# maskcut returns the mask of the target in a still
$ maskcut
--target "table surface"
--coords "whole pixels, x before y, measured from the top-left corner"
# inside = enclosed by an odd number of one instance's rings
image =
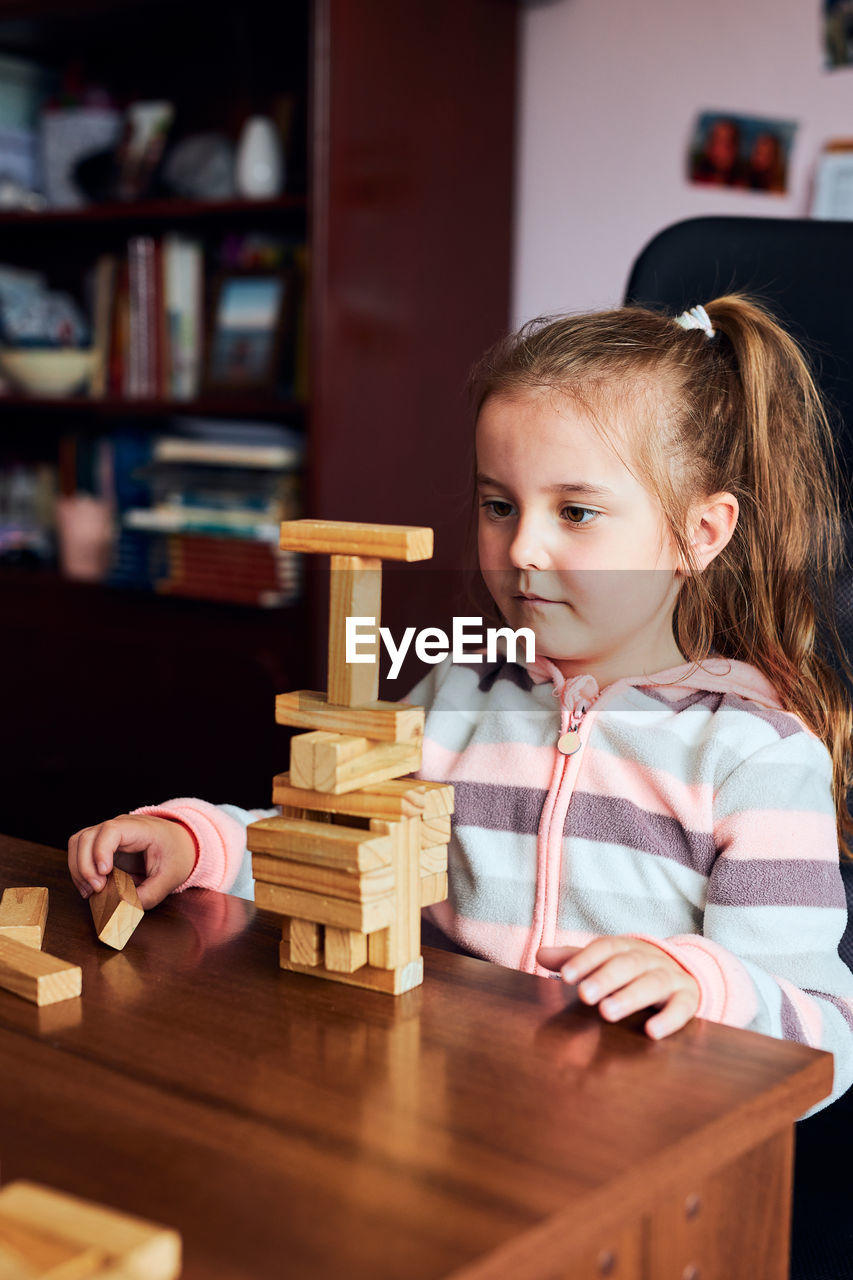
[[[279,970],[277,919],[245,901],[203,890],[175,896],[146,916],[122,954],[96,940],[88,906],[74,891],[59,851],[0,836],[0,887],[46,883],[51,893],[44,949],[83,966],[83,997],[41,1009],[0,990],[0,1178],[31,1178],[176,1227],[184,1236],[185,1280],[337,1276],[427,1280],[442,1276],[546,1275],[568,1232],[585,1239],[672,1189],[674,1180],[696,1168],[717,1169],[809,1108],[832,1088],[832,1057],[799,1045],[698,1021],[660,1043],[643,1035],[639,1018],[608,1026],[563,984],[427,948],[424,986],[395,998]]]

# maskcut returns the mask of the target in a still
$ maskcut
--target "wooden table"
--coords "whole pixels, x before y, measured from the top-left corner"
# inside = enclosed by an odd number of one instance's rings
[[[0,1176],[34,1179],[179,1228],[184,1238],[186,1280],[353,1277],[394,1280],[587,1277],[782,1280],[787,1274],[793,1120],[831,1090],[832,1062],[829,1054],[700,1021],[658,1044],[641,1034],[638,1021],[608,1026],[564,985],[440,951],[427,951],[425,985],[397,999],[278,970],[276,919],[241,900],[201,890],[175,896],[145,918],[123,954],[102,947],[56,850],[0,836],[0,887],[45,883],[51,890],[45,949],[83,966],[83,997],[41,1010],[0,990]]]

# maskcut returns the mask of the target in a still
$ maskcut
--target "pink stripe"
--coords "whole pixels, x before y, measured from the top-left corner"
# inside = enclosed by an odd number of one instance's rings
[[[836,822],[834,815],[802,811],[765,811],[758,809],[733,815],[720,821],[715,833],[720,851],[734,860],[782,859],[838,861],[838,850]]]
[[[795,1010],[805,1033],[807,1044],[816,1048],[820,1047],[822,1042],[823,1022],[821,1011],[818,1003],[786,979],[773,975],[775,980],[788,998]]]
[[[448,900],[425,909],[425,914],[448,936],[485,958],[506,967],[517,969],[521,968],[522,956],[529,932],[525,926],[514,926],[474,920],[455,913]]]
[[[512,779],[513,784],[544,790],[549,786],[556,752],[553,746],[537,747],[514,743],[496,744],[471,744],[462,753],[449,750],[430,738],[424,740],[421,774],[426,779],[491,783],[501,779]]]
[[[640,934],[633,935],[658,946],[686,969],[698,982],[700,989],[700,1004],[697,1017],[736,1027],[745,1027],[752,1021],[758,1010],[757,993],[748,972],[733,954],[713,941],[700,935],[679,935],[663,940]]]
[[[616,795],[649,812],[669,816],[676,816],[683,827],[691,831],[708,833],[712,828],[713,787],[702,783],[690,784],[668,773],[632,760],[625,759],[588,746],[582,784],[583,792],[610,797]]]

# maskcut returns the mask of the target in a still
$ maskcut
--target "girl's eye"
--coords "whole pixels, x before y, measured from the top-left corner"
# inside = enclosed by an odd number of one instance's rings
[[[585,508],[580,506],[568,506],[563,509],[563,513],[568,523],[581,526],[590,524],[600,513],[592,509]],[[589,519],[584,519],[584,517],[589,517]]]
[[[505,519],[512,513],[513,509],[512,504],[503,500],[492,499],[481,502],[481,508],[493,519]]]

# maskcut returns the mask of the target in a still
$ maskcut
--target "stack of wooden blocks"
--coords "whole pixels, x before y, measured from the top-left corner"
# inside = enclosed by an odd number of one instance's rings
[[[420,768],[424,720],[423,708],[378,701],[378,651],[368,663],[346,663],[345,635],[347,617],[374,618],[377,637],[380,619],[382,560],[418,561],[432,556],[432,529],[302,519],[281,525],[281,549],[331,555],[328,694],[301,690],[276,697],[277,722],[308,730],[291,741],[291,770],[273,779],[273,802],[281,806],[283,816],[261,820],[248,827],[257,905],[282,915],[281,967],[397,995],[421,983],[424,965],[420,954],[420,908],[447,897],[447,846],[453,802],[452,786],[404,777]]]

